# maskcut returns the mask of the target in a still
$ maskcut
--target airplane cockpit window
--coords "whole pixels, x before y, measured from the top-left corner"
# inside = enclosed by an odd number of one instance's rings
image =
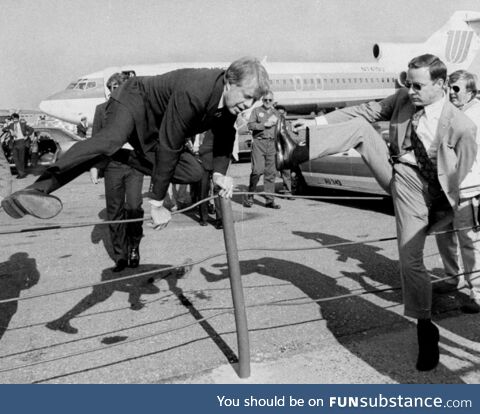
[[[133,77],[136,76],[136,72],[133,70],[125,70],[127,71],[122,71],[122,75],[123,75],[127,78]]]
[[[75,86],[77,82],[75,81],[71,82],[66,88],[67,89],[73,89]]]
[[[80,82],[80,84],[79,82],[75,88],[77,89],[81,89],[82,90],[86,89],[86,82]]]
[[[86,89],[94,88],[96,87],[96,83],[95,81],[91,81],[87,83]]]

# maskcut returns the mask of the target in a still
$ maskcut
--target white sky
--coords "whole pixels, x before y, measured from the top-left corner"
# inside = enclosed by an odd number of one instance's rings
[[[97,71],[109,66],[177,61],[230,61],[244,55],[265,56],[271,61],[372,61],[371,48],[376,41],[397,42],[421,42],[446,22],[454,10],[467,10],[480,11],[480,0],[203,0],[0,0],[0,108],[36,109],[42,99],[66,87],[68,83],[81,75]]]

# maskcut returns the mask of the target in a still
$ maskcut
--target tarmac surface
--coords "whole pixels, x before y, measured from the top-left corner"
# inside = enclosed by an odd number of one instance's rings
[[[52,220],[40,220],[30,217],[15,221],[0,211],[1,231],[96,221],[92,226],[0,235],[0,300],[15,299],[7,303],[0,303],[0,374],[2,383],[236,383],[240,384],[337,383],[352,384],[381,383],[480,383],[480,338],[479,315],[463,314],[459,306],[467,300],[466,290],[434,297],[434,320],[441,330],[441,357],[439,366],[431,372],[422,373],[415,370],[416,344],[414,321],[404,317],[398,271],[396,241],[371,241],[395,236],[394,219],[390,203],[383,200],[346,200],[278,199],[281,210],[265,209],[263,197],[257,197],[253,209],[243,208],[239,194],[232,201],[249,330],[251,361],[250,377],[241,379],[238,375],[237,343],[223,233],[212,226],[200,227],[194,213],[176,214],[166,229],[157,232],[146,226],[141,246],[141,266],[118,274],[113,273],[107,226],[98,224],[105,216],[103,184],[91,185],[87,173],[56,192],[65,204],[62,213]],[[435,277],[443,277],[442,266],[433,238],[429,238],[425,251],[426,265]],[[247,191],[250,163],[237,163],[230,168],[238,191]],[[63,316],[78,333],[68,333],[47,328],[46,324]],[[144,277],[91,287],[97,282],[148,271]],[[31,175],[23,180],[14,180],[14,190],[22,188],[36,179]],[[171,266],[181,267],[194,263],[186,274],[177,269],[161,270]],[[154,284],[145,280],[154,276]]]

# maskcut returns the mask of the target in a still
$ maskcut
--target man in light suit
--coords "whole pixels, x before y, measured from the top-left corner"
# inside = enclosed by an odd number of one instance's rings
[[[182,69],[155,76],[132,77],[123,84],[107,106],[105,126],[97,135],[97,139],[78,142],[73,146],[33,184],[26,189],[16,192],[2,201],[2,205],[7,214],[15,218],[30,214],[40,218],[50,218],[59,213],[62,207],[61,201],[50,194],[96,164],[101,158],[115,153],[128,141],[135,150],[126,162],[143,173],[152,176],[151,212],[154,228],[163,229],[171,219],[170,213],[162,204],[170,182],[187,184],[199,181],[204,171],[194,156],[183,150],[187,138],[209,129],[214,133],[214,169],[213,180],[220,188],[220,196],[231,197],[233,190],[233,180],[225,175],[229,164],[235,136],[234,122],[238,114],[252,106],[269,88],[268,74],[258,59],[246,57],[233,62],[226,71],[222,69]]]
[[[297,146],[289,140],[284,128],[280,128],[281,136],[288,138],[279,141],[280,150],[277,159],[277,168],[283,168],[312,159],[345,151],[354,147],[360,153],[381,186],[392,195],[395,211],[403,295],[406,315],[417,319],[417,335],[419,351],[416,367],[422,371],[431,370],[437,366],[439,359],[439,330],[431,321],[432,287],[430,277],[423,263],[423,250],[427,232],[441,228],[451,221],[459,202],[459,185],[470,170],[476,157],[477,147],[475,139],[476,127],[465,115],[450,103],[445,92],[447,72],[445,64],[435,56],[427,54],[416,57],[409,62],[405,88],[379,102],[372,102],[335,111],[314,120],[304,120],[297,122],[296,128],[310,126],[310,136],[306,145]],[[369,123],[390,120],[389,143],[385,142]]]

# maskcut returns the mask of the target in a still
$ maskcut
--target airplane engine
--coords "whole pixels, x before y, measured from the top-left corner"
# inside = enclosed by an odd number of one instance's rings
[[[405,87],[405,83],[407,75],[407,72],[405,71],[401,71],[403,72],[400,72],[396,80],[396,82],[398,87]]]
[[[400,44],[390,43],[377,43],[373,45],[372,53],[373,51],[373,56],[377,61],[381,61],[385,63],[402,64],[406,65],[410,59],[423,53],[427,53],[429,51],[423,50],[425,48],[424,44],[418,43],[404,43]]]

